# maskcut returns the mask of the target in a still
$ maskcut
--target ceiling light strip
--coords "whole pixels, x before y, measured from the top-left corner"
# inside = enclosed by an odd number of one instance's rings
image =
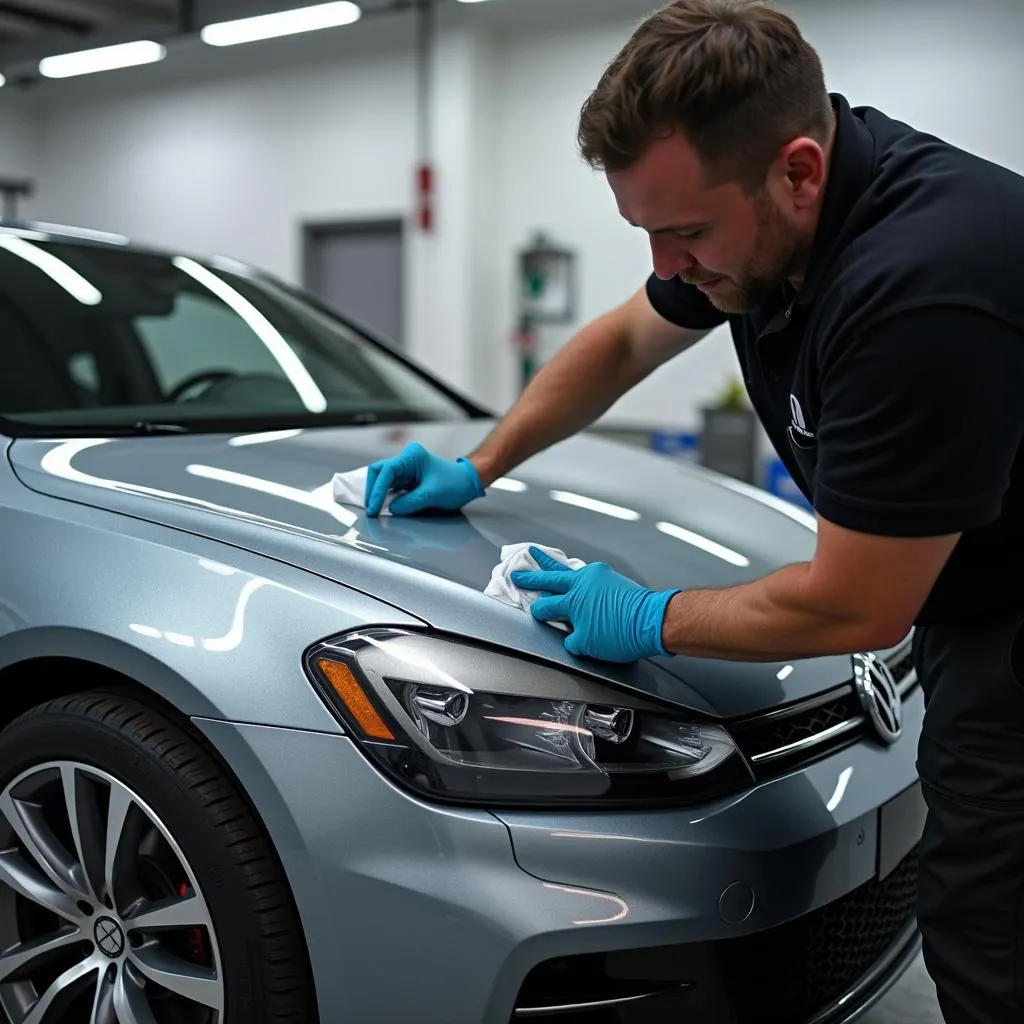
[[[204,43],[214,46],[229,46],[259,41],[272,38],[349,25],[359,20],[362,14],[361,8],[350,0],[337,0],[332,2],[258,16],[207,25],[200,30],[200,37]]]
[[[39,64],[39,71],[44,77],[58,79],[154,63],[165,59],[167,51],[165,47],[153,41],[142,40],[134,42],[46,57]]]
[[[660,522],[656,524],[659,531],[665,534],[706,552],[735,566],[745,568],[751,564],[747,557],[705,537],[671,523]]]

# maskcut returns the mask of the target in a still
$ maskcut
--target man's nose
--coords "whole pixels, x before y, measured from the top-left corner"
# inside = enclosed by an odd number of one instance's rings
[[[654,273],[661,279],[668,280],[695,267],[695,262],[685,245],[679,239],[655,236],[650,237]]]

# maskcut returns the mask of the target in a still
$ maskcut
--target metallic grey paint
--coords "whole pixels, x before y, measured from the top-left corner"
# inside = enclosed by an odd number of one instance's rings
[[[566,866],[572,865],[571,883],[620,895],[631,907],[688,906],[693,916],[686,938],[722,938],[770,927],[834,900],[873,877],[877,867],[877,805],[898,795],[915,775],[916,737],[923,718],[923,700],[920,690],[906,702],[907,735],[890,749],[856,746],[795,773],[767,782],[740,796],[689,812],[663,811],[638,814],[498,813],[509,826],[519,865],[535,876],[564,883]],[[740,925],[726,925],[718,911],[719,896],[738,879],[752,887],[755,899],[753,914]],[[623,885],[623,864],[630,865],[628,888]]]
[[[254,441],[222,435],[126,439],[16,440],[9,455],[18,477],[32,490],[118,511],[260,553],[336,581],[402,609],[437,628],[580,668],[564,650],[558,633],[482,595],[503,544],[530,542],[550,544],[586,561],[603,560],[649,587],[724,586],[755,578],[779,565],[809,558],[815,534],[789,515],[740,493],[712,474],[625,446],[584,437],[573,439],[527,462],[513,477],[526,491],[496,490],[458,516],[368,520],[360,510],[334,505],[329,492],[331,476],[399,451],[413,435],[441,455],[465,452],[494,424],[486,421],[446,426],[324,429]],[[680,658],[623,667],[586,664],[590,672],[708,713],[732,717],[800,698],[851,678],[849,657],[802,661],[780,682],[781,664],[744,664]],[[657,529],[660,522],[675,525],[749,560],[742,568]],[[550,493],[574,494],[639,514],[635,522],[553,500]]]
[[[293,887],[309,942],[321,1007],[331,1007],[333,1020],[385,1024],[401,1019],[506,1024],[517,989],[534,963],[562,955],[680,943],[739,935],[780,923],[842,895],[869,878],[875,869],[877,804],[913,779],[914,741],[906,736],[892,748],[856,747],[732,800],[701,809],[579,815],[472,811],[434,807],[409,796],[372,771],[345,737],[200,720],[196,724],[258,796],[259,806]],[[740,926],[725,925],[719,913],[718,896],[735,879],[746,879],[756,891],[754,915]],[[920,692],[907,703],[908,728],[918,726],[923,713]],[[457,952],[459,985],[453,986],[446,966]],[[849,769],[850,780],[836,805],[839,778]],[[388,977],[402,977],[403,985],[386,985]]]
[[[871,738],[714,805],[688,809],[575,813],[473,810],[431,805],[397,788],[369,764],[303,674],[302,654],[317,642],[369,624],[435,630],[549,661],[711,716],[736,717],[822,693],[853,678],[849,657],[819,658],[788,665],[733,664],[677,657],[624,667],[577,661],[565,652],[562,634],[482,595],[502,544],[525,541],[553,544],[585,560],[602,559],[651,587],[728,586],[811,556],[815,538],[802,512],[708,472],[590,437],[578,437],[535,458],[461,515],[375,522],[330,500],[330,476],[398,451],[413,437],[441,455],[463,455],[493,424],[484,420],[456,424],[318,429],[243,436],[221,435],[4,441],[0,472],[0,668],[58,654],[118,671],[187,714],[237,778],[264,824],[284,865],[307,936],[321,1018],[334,1024],[422,1020],[434,1024],[507,1024],[525,975],[547,958],[737,936],[770,927],[847,894],[876,872],[879,807],[916,781],[915,749],[924,707],[919,689],[906,701],[903,735],[889,747]],[[829,1024],[857,1017],[906,968],[917,941],[915,935],[828,1016]]]

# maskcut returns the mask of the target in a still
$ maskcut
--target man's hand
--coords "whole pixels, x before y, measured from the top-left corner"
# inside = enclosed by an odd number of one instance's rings
[[[597,562],[574,572],[536,549],[530,551],[545,571],[512,573],[512,582],[523,589],[557,595],[536,600],[531,611],[540,621],[567,620],[575,629],[565,643],[568,651],[608,661],[629,661],[664,653],[738,661],[769,662],[886,649],[902,641],[958,540],[958,535],[923,538],[880,537],[847,530],[819,517],[818,543],[813,562],[790,565],[752,582],[715,590],[649,591]]]
[[[530,548],[531,554],[544,571],[538,572],[519,571],[512,574],[512,583],[519,588],[554,595],[540,598],[530,607],[534,618],[543,622],[566,621],[574,628],[564,645],[570,653],[610,662],[630,662],[667,653],[662,644],[662,627],[667,605],[677,591],[656,592],[648,590],[614,571],[605,563],[593,563],[574,571],[537,548]]]
[[[372,464],[368,469],[365,499],[367,516],[378,517],[390,490],[407,491],[390,505],[390,512],[397,516],[411,515],[429,509],[455,511],[477,498],[484,496],[485,491],[478,474],[471,462],[463,458],[453,461],[443,459],[430,453],[418,443],[412,443],[398,456]]]

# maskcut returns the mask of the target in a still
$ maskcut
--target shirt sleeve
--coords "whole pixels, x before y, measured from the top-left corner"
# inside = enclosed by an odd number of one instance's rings
[[[1024,331],[975,309],[949,306],[904,312],[836,347],[837,354],[822,370],[815,504],[822,517],[850,529],[889,536],[936,536],[977,528],[998,520],[1024,430]]]
[[[707,296],[694,286],[686,284],[678,278],[663,280],[652,273],[647,282],[646,289],[649,300],[657,313],[669,322],[681,327],[696,330],[709,330],[726,322],[727,316],[713,306]]]

